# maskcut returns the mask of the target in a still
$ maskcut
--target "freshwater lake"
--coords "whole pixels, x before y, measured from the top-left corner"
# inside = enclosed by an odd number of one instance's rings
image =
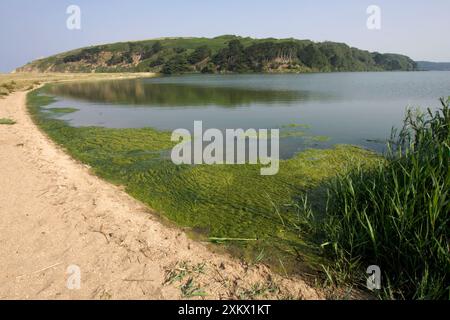
[[[392,127],[400,127],[407,107],[438,108],[439,98],[450,96],[450,72],[373,72],[367,73],[274,74],[228,75],[190,75],[132,80],[123,80],[56,84],[48,87],[47,92],[58,99],[47,108],[69,107],[79,109],[74,113],[54,116],[67,121],[71,126],[97,126],[113,128],[135,128],[150,127],[161,130],[172,130],[182,128],[192,131],[194,121],[201,120],[204,128],[233,129],[281,129],[280,154],[282,158],[287,158],[306,148],[325,148],[337,144],[352,144],[382,152],[385,140],[390,136]]]

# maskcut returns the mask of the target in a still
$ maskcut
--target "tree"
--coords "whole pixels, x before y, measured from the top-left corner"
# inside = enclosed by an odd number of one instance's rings
[[[215,65],[212,63],[208,63],[201,71],[201,73],[206,74],[210,74],[215,73],[216,69]]]
[[[143,47],[140,53],[141,57],[141,60],[145,60],[150,58],[154,55],[157,54],[162,51],[163,47],[161,43],[162,42],[157,41],[152,45],[151,46],[148,44]]]
[[[300,51],[298,55],[300,60],[308,67],[320,70],[325,68],[329,66],[329,63],[327,58],[326,57],[319,49],[316,44],[310,44]]]
[[[160,53],[158,52],[162,51],[163,47],[160,41],[155,42],[152,46],[152,53],[155,54]]]
[[[211,54],[211,49],[210,49],[206,46],[202,46],[195,49],[195,50],[188,58],[189,63],[194,64],[196,64],[208,58]]]
[[[154,67],[158,66],[163,65],[165,61],[164,58],[160,57],[159,57],[155,60],[150,62],[149,65],[150,67]]]
[[[190,71],[191,70],[189,65],[185,57],[180,55],[177,55],[164,64],[163,68],[162,68],[161,72],[165,74],[178,74]]]
[[[247,72],[250,68],[250,64],[248,59],[245,54],[244,47],[239,40],[233,40],[229,42],[228,47],[219,51],[213,58],[213,62],[217,65],[219,69],[224,71],[239,72]]]

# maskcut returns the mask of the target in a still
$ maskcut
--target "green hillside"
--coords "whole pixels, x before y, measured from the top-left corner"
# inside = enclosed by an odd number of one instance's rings
[[[283,39],[255,39],[227,35],[214,38],[169,38],[132,42],[126,42],[95,46],[75,50],[32,62],[16,70],[20,72],[158,72],[172,74],[195,72],[211,73],[244,72],[320,72],[343,71],[392,71],[396,70],[409,71],[418,69],[416,63],[408,57],[402,55],[373,53],[350,47],[346,44],[330,42],[315,43],[309,40]]]

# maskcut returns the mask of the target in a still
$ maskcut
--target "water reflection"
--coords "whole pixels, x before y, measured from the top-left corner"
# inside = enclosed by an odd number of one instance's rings
[[[182,107],[208,106],[213,105],[223,107],[233,107],[246,106],[254,104],[269,104],[280,103],[289,104],[301,101],[307,101],[319,98],[316,93],[305,91],[263,89],[238,87],[205,86],[193,84],[147,82],[140,80],[120,80],[118,81],[107,81],[59,84],[49,86],[47,92],[52,95],[91,102],[127,105]]]
[[[284,159],[308,147],[326,147],[341,143],[358,145],[379,151],[383,150],[384,142],[389,136],[392,128],[401,126],[406,106],[436,107],[439,97],[449,96],[450,72],[381,72],[377,73],[343,73],[292,75],[192,75],[132,80],[67,83],[49,86],[48,93],[57,97],[57,101],[48,108],[77,108],[77,112],[53,114],[58,118],[66,121],[73,126],[99,126],[113,128],[139,128],[148,127],[169,131],[179,128],[191,129],[194,121],[203,121],[204,128],[215,128],[223,130],[228,128],[281,129],[280,151]]]

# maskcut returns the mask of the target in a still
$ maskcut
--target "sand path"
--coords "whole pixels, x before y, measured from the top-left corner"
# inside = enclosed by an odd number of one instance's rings
[[[192,276],[196,285],[207,294],[208,299],[231,299],[245,296],[245,289],[257,283],[268,285],[273,282],[281,290],[277,294],[278,298],[289,297],[311,299],[320,298],[319,294],[299,278],[282,278],[273,274],[264,266],[249,266],[223,253],[215,253],[204,244],[189,239],[181,230],[164,224],[145,207],[117,187],[105,182],[91,174],[88,168],[70,158],[42,133],[31,120],[26,109],[26,92],[16,92],[0,101],[0,118],[11,118],[17,121],[16,125],[0,125],[0,299],[176,299],[183,298],[181,287]],[[205,263],[200,273],[193,271],[181,281],[164,284],[168,272],[175,274],[184,268]],[[81,273],[80,289],[68,289],[66,280],[77,280],[67,272],[70,265],[79,266]],[[186,287],[183,293],[196,291]]]

